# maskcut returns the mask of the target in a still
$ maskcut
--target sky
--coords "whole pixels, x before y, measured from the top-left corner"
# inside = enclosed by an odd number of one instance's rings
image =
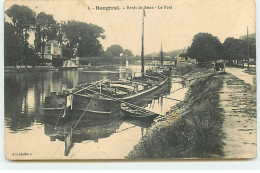
[[[136,55],[140,55],[141,51],[142,16],[143,14],[142,9],[127,9],[127,6],[135,7],[144,6],[154,7],[154,9],[145,9],[146,16],[144,20],[144,50],[145,54],[160,51],[162,43],[164,51],[169,51],[181,49],[190,46],[194,35],[200,32],[207,32],[218,37],[222,43],[228,37],[233,37],[238,38],[242,35],[246,34],[248,25],[249,33],[255,33],[255,0],[159,0],[145,0],[140,1],[108,0],[89,1],[79,0],[8,0],[5,3],[5,11],[14,4],[25,5],[29,7],[37,13],[42,12],[53,15],[56,21],[67,20],[75,20],[95,24],[102,27],[105,31],[106,39],[100,41],[105,49],[114,44],[119,44],[125,49],[130,49]],[[120,10],[95,10],[96,6],[104,7],[113,6],[119,6]],[[158,9],[158,6],[163,7],[173,7],[170,9]],[[87,10],[89,6],[92,10]]]

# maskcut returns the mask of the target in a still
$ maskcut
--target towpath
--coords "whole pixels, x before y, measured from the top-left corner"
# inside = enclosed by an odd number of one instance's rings
[[[220,107],[224,110],[224,114],[223,131],[225,136],[223,140],[224,146],[223,150],[225,158],[252,158],[256,157],[257,139],[256,131],[257,125],[256,100],[256,88],[255,83],[254,76],[243,72],[243,69],[231,68],[227,68],[226,71],[229,74],[224,76],[223,88],[220,92]]]
[[[244,72],[245,69],[232,67],[226,67],[226,72],[227,72],[233,75],[242,80],[246,83],[252,85],[252,86],[255,85],[256,75],[254,75]]]

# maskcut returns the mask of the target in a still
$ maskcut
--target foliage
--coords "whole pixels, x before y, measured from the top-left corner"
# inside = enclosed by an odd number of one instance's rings
[[[69,44],[65,44],[67,45],[63,45],[62,48],[62,55],[64,59],[68,59],[73,58],[73,50]]]
[[[31,27],[32,26],[34,26],[36,22],[35,13],[29,7],[25,6],[13,5],[6,11],[7,16],[11,18],[13,25],[14,26],[17,33],[21,35],[24,35],[24,29],[26,33],[27,34],[27,33]],[[27,35],[25,36],[28,37]]]
[[[247,59],[248,50],[249,48],[249,57],[254,59],[256,58],[255,47],[255,39],[253,38],[249,38],[249,40],[245,39],[244,40],[238,39],[232,38],[234,37],[230,37],[226,39],[223,44],[223,58],[226,60],[240,60]]]
[[[189,54],[188,56],[188,53],[182,53],[178,55],[180,56],[178,57],[188,58]]]
[[[126,56],[133,56],[133,54],[131,50],[127,49],[125,49],[123,53],[125,57]]]
[[[34,50],[30,49],[28,41],[30,28],[31,30],[36,23],[35,12],[28,7],[26,6],[12,5],[6,12],[7,16],[11,19],[12,23],[13,24],[5,22],[5,51],[6,65],[11,65],[15,66],[18,64],[23,64],[27,65],[30,61],[30,57],[34,54]]]
[[[40,65],[40,61],[41,63],[39,55],[37,55],[34,48],[30,47],[26,48],[28,49],[24,49],[24,54],[26,58],[25,58],[23,63],[25,64],[32,65],[30,66],[35,67],[36,65]]]
[[[6,67],[8,65],[12,65],[15,67],[18,62],[21,61],[23,52],[23,37],[20,35],[15,33],[15,28],[11,23],[7,22],[5,22],[4,25],[4,31],[5,29],[4,36],[4,55],[5,59],[4,63]]]
[[[36,19],[37,19],[36,27],[35,40],[35,47],[37,52],[41,52],[41,50],[44,50],[45,42],[48,40],[52,40],[57,38],[57,33],[58,27],[52,15],[47,14],[43,12],[41,12],[37,15]],[[41,55],[43,56],[43,54]],[[43,58],[45,57],[41,57]]]
[[[246,58],[244,59],[247,59],[247,54],[249,50],[249,58],[257,59],[256,58],[256,40],[255,38],[251,38],[249,37],[247,41],[247,39],[243,40],[244,47],[247,47],[245,48],[246,50],[245,49],[246,53],[245,51],[246,56],[245,56]]]
[[[96,25],[92,24],[88,24],[83,22],[79,22],[74,20],[72,20],[63,24],[62,27],[64,34],[68,41],[71,48],[77,48],[77,56],[82,57],[87,57],[96,56],[100,54],[103,49],[103,48],[99,40],[100,39],[105,39],[104,30],[104,29]]]
[[[250,57],[254,59],[255,61],[256,59],[256,43],[252,43],[250,47]]]
[[[226,60],[240,60],[244,58],[245,56],[246,51],[246,47],[244,46],[243,41],[239,39],[234,39],[232,36],[230,39],[230,37],[226,39],[223,44],[223,58]]]
[[[192,44],[188,52],[190,57],[197,60],[198,62],[202,62],[215,61],[221,58],[222,56],[222,45],[217,37],[210,35],[212,34],[206,33],[199,33],[194,36]]]
[[[119,45],[115,44],[116,45],[112,45],[106,49],[108,50],[105,51],[105,55],[109,57],[113,57],[111,56],[116,57],[120,57],[120,54],[123,53],[124,53],[124,49]]]

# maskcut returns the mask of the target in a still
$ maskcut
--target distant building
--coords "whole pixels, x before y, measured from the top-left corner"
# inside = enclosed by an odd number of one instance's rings
[[[45,46],[44,53],[44,58],[46,59],[53,60],[54,58],[58,58],[60,57],[62,53],[61,53],[62,51],[61,46],[54,40],[51,40],[47,41],[47,42]]]

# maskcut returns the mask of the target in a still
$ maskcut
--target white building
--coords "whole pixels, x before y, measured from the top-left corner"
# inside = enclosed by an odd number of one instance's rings
[[[54,40],[51,40],[47,41],[47,42],[45,46],[44,53],[44,58],[46,59],[53,60],[53,58],[57,58],[61,56],[62,52],[61,51],[61,46]]]

